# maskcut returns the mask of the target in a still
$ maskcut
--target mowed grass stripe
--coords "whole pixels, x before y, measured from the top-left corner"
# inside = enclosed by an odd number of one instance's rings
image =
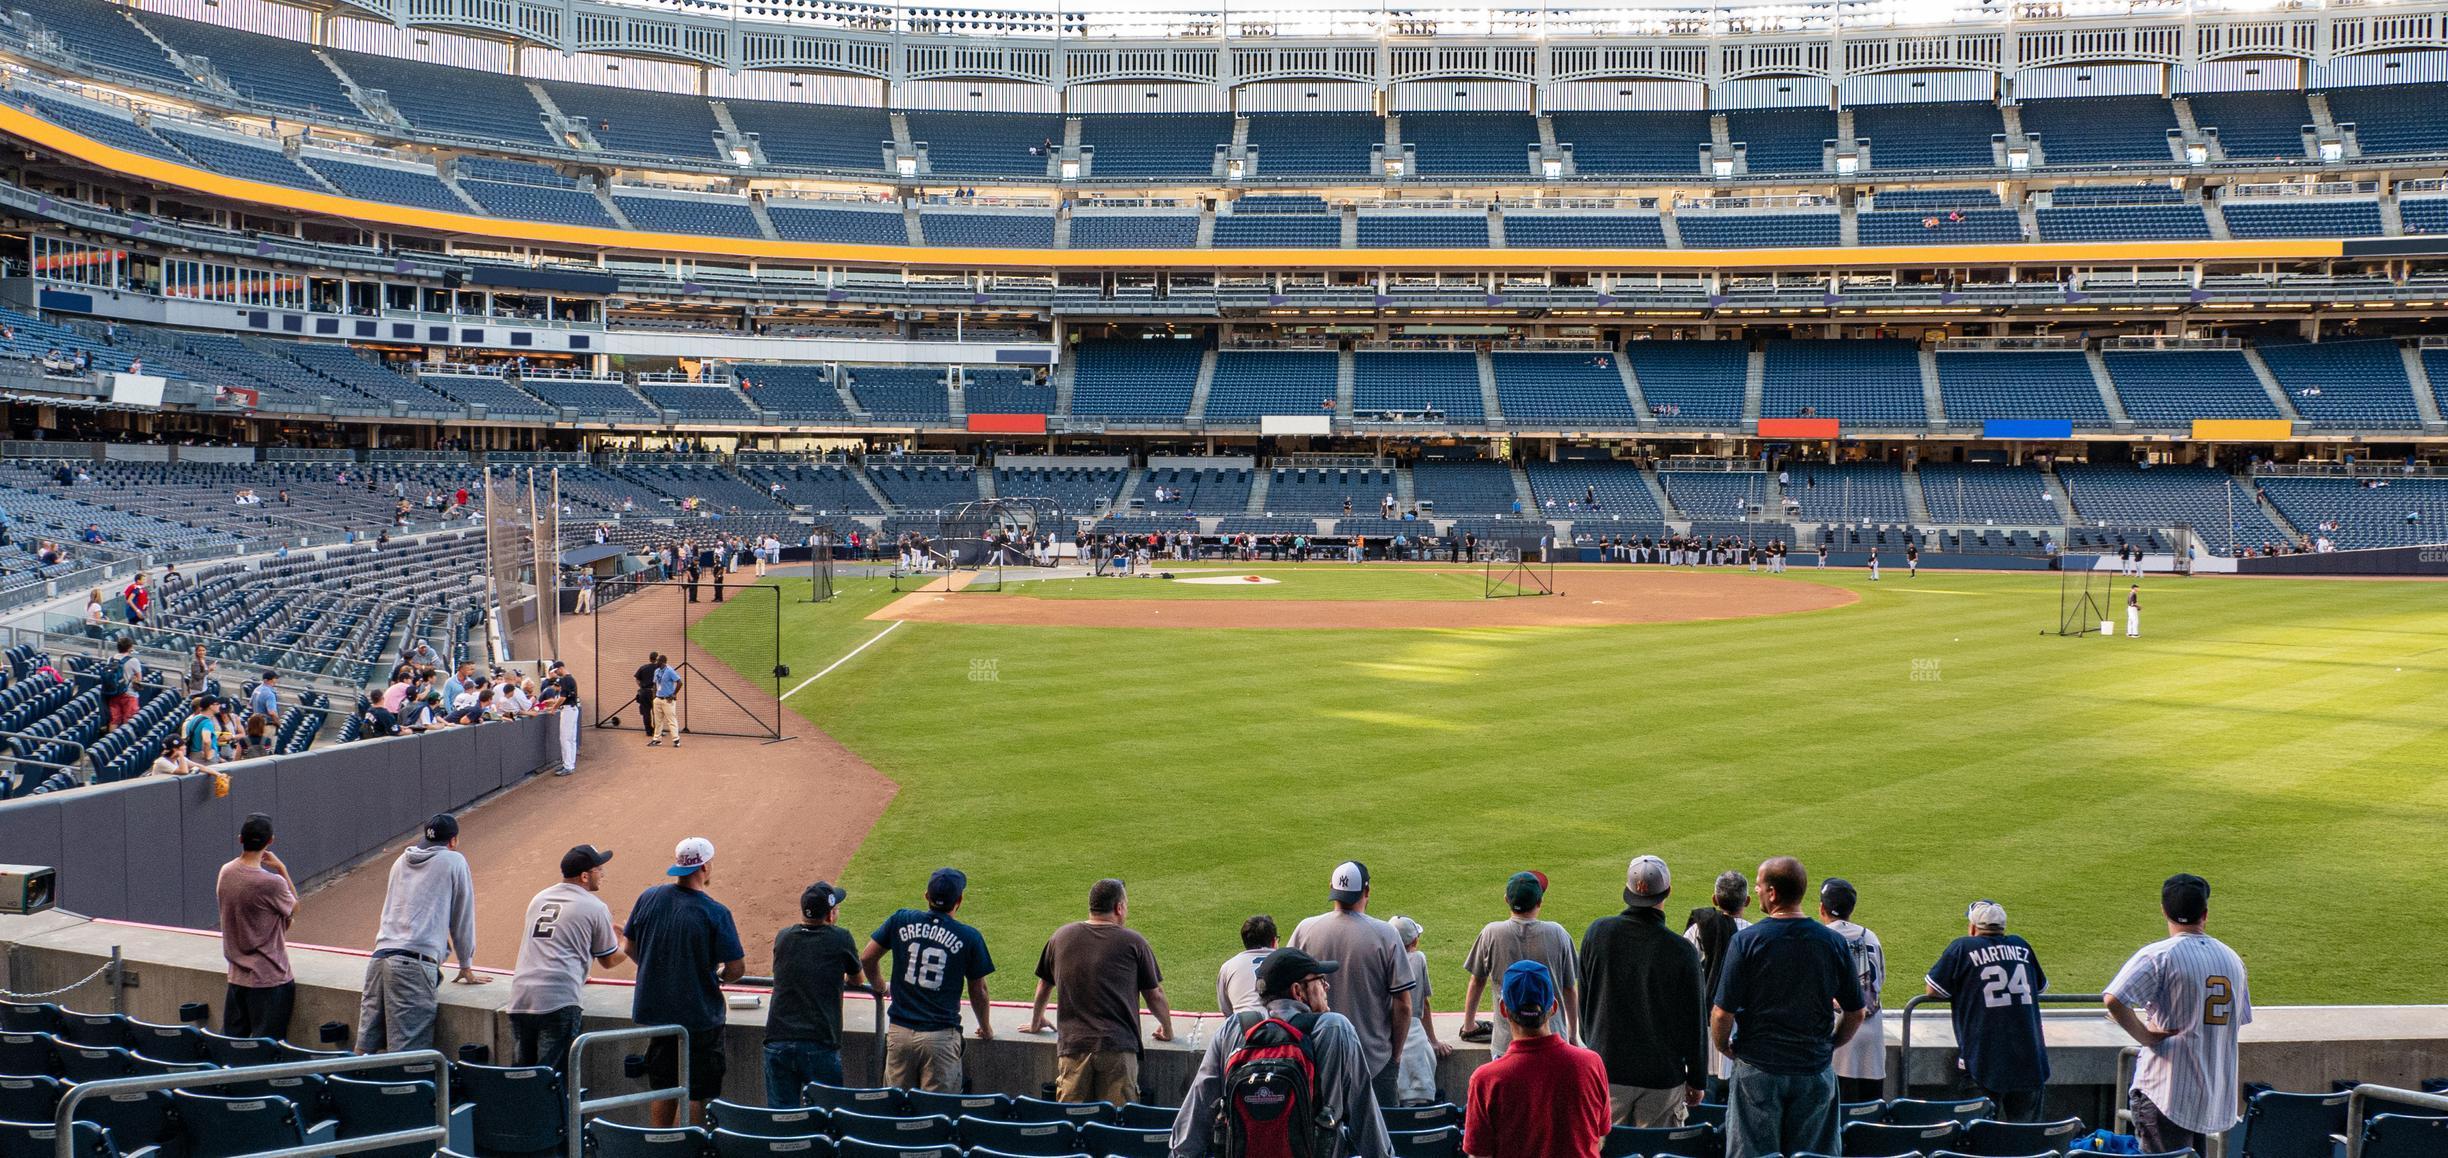
[[[1676,915],[1703,902],[1714,873],[1786,851],[1863,889],[1861,919],[1883,935],[1900,992],[1956,933],[1966,901],[1997,898],[2045,954],[2058,989],[2096,989],[2135,946],[2159,935],[2157,881],[2181,869],[2215,881],[2213,926],[2245,953],[2263,1001],[2433,1001],[2428,937],[2402,914],[2393,884],[2448,870],[2435,819],[2448,796],[2436,759],[2448,676],[2448,599],[2426,584],[2145,579],[2145,639],[2055,638],[2056,577],[1933,572],[1870,584],[1861,572],[1804,573],[1788,581],[1838,583],[1864,595],[1851,607],[1766,619],[1582,629],[1198,632],[911,624],[791,702],[905,787],[848,872],[854,926],[914,900],[929,868],[957,863],[975,882],[967,910],[1005,960],[997,995],[1026,996],[1026,959],[1053,927],[1080,914],[1089,882],[1108,873],[1131,881],[1134,917],[1171,968],[1175,1003],[1203,1009],[1241,917],[1266,910],[1285,923],[1325,907],[1323,878],[1335,860],[1358,856],[1379,873],[1375,912],[1421,919],[1440,990],[1458,993],[1460,957],[1479,925],[1500,916],[1503,876],[1536,866],[1556,881],[1548,914],[1575,929],[1618,907],[1624,860],[1643,851],[1665,856],[1677,873]],[[874,633],[870,604],[785,605],[785,661],[811,673]],[[1423,571],[1302,568],[1303,585],[1375,599],[1390,585],[1434,591],[1444,582]],[[1126,593],[1160,583],[1095,580]],[[2122,587],[2108,611],[2122,629]]]

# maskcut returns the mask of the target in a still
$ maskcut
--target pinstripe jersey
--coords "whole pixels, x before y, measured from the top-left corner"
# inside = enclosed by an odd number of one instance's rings
[[[2239,1120],[2238,1032],[2253,1019],[2243,963],[2229,947],[2205,934],[2183,934],[2143,947],[2125,964],[2106,991],[2137,1011],[2148,1026],[2171,1035],[2158,1045],[2141,1050],[2133,1083],[2175,1125],[2204,1135],[2228,1130]]]

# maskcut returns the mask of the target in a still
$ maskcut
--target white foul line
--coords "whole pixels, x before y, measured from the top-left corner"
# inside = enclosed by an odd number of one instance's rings
[[[862,652],[902,625],[903,621],[894,621],[876,635],[819,672],[811,676],[782,696],[784,700],[791,698]]]

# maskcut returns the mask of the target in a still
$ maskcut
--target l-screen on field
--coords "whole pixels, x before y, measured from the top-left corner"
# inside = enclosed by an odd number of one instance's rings
[[[2439,942],[2422,890],[2448,871],[2442,712],[2448,701],[2448,585],[2417,583],[2145,578],[2142,638],[2123,637],[2124,584],[2114,590],[2115,636],[2061,637],[2055,575],[1809,571],[1783,577],[1654,568],[1555,571],[1556,596],[1486,600],[1480,571],[1319,565],[1180,570],[1221,583],[1109,578],[1008,585],[1001,593],[897,594],[882,580],[846,580],[833,603],[782,602],[783,657],[799,680],[870,644],[786,703],[898,784],[897,794],[849,862],[845,922],[865,928],[918,897],[929,869],[956,864],[973,881],[965,910],[998,954],[997,997],[1024,998],[1041,938],[1083,911],[1088,884],[1110,874],[1130,883],[1132,920],[1158,947],[1178,1006],[1210,1007],[1212,971],[1252,912],[1289,921],[1326,908],[1325,876],[1340,859],[1368,862],[1377,884],[1371,912],[1418,918],[1432,965],[1449,977],[1480,924],[1501,916],[1503,879],[1526,867],[1550,874],[1548,916],[1576,930],[1619,907],[1625,861],[1654,852],[1673,867],[1677,923],[1720,871],[1791,852],[1817,876],[1849,877],[1899,976],[1926,968],[1975,898],[1996,899],[2047,953],[2058,989],[2095,992],[2133,947],[2164,935],[2156,887],[2172,871],[2213,880],[2213,927],[2246,957],[2264,1002],[2341,1003],[2433,1000]],[[825,786],[797,780],[776,803],[823,810]],[[1671,595],[1715,614],[1639,623]],[[1643,596],[1661,578],[1693,588]]]

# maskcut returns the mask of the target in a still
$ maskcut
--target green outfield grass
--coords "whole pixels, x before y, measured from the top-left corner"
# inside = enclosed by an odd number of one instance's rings
[[[1023,998],[1042,937],[1083,910],[1089,882],[1109,873],[1131,882],[1133,922],[1158,946],[1177,1006],[1212,1009],[1214,972],[1246,914],[1269,911],[1283,926],[1326,907],[1325,876],[1338,859],[1365,859],[1377,874],[1376,914],[1422,921],[1442,1009],[1459,1000],[1463,950],[1481,923],[1500,917],[1503,878],[1536,867],[1555,881],[1547,914],[1575,930],[1618,908],[1625,861],[1642,852],[1665,856],[1676,875],[1675,917],[1703,902],[1714,874],[1784,852],[1860,886],[1859,919],[1884,937],[1899,1005],[1976,898],[1996,898],[2039,949],[2060,992],[2095,991],[2134,947],[2160,936],[2158,881],[2182,869],[2214,881],[2212,929],[2243,953],[2264,1003],[2441,1001],[2428,885],[2448,870],[2442,711],[2448,704],[2448,588],[2433,583],[2146,580],[2145,639],[2056,638],[2054,576],[1931,573],[1872,585],[1850,572],[1785,580],[1835,583],[1863,593],[1851,607],[1782,618],[1576,630],[1230,631],[1044,629],[909,623],[788,703],[902,784],[902,793],[849,868],[846,920],[862,933],[897,904],[916,904],[928,869],[957,864],[974,882],[966,910],[1001,958],[996,995]],[[839,602],[783,604],[786,662],[804,679],[887,626],[863,617],[893,598],[883,583],[850,584]],[[1455,575],[1323,567],[1279,587],[1207,588],[1226,597],[1449,598]],[[1162,586],[1106,580],[1042,594],[1096,597]]]
[[[1487,577],[1481,570],[1362,566],[1320,563],[1300,565],[1253,565],[1240,569],[1203,566],[1173,570],[1181,578],[1256,576],[1273,579],[1274,583],[1186,583],[1150,578],[1075,578],[1006,583],[1001,592],[1045,599],[1195,599],[1452,601],[1484,599]]]

